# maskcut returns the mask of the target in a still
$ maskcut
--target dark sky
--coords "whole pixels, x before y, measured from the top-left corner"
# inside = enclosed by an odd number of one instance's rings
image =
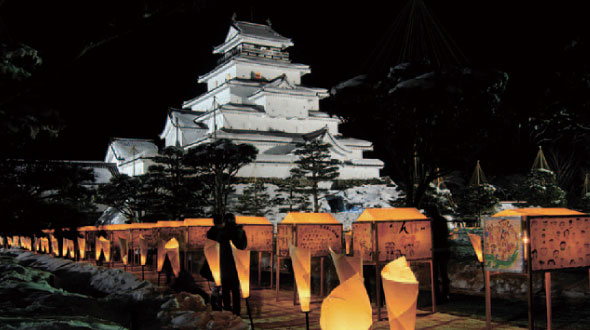
[[[282,1],[151,1],[147,5],[131,1],[49,1],[7,0],[0,7],[1,37],[13,42],[21,42],[38,49],[44,60],[40,90],[46,103],[60,112],[67,126],[53,154],[59,159],[103,159],[110,137],[156,138],[163,128],[168,107],[181,107],[182,102],[204,92],[204,86],[197,85],[196,78],[214,68],[217,57],[211,53],[213,47],[221,44],[228,30],[232,13],[236,11],[238,19],[263,23],[269,17],[276,31],[294,40],[295,47],[290,50],[292,61],[311,65],[312,73],[304,78],[304,85],[328,88],[361,72],[362,65],[378,59],[371,55],[388,43],[386,36],[405,1],[373,2],[357,2],[353,5],[340,1],[327,4],[323,1],[286,2]],[[539,68],[550,65],[567,40],[588,32],[586,13],[580,6],[557,1],[552,2],[469,0],[424,1],[473,66],[494,68],[508,72],[512,82],[521,87],[535,82]],[[147,19],[141,19],[142,8],[162,7],[166,10]],[[103,40],[104,36],[113,38],[77,58],[84,46]]]

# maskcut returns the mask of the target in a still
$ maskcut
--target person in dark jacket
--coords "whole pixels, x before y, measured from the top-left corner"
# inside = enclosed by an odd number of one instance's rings
[[[222,223],[215,223],[216,217],[214,217],[214,225],[207,233],[207,238],[217,241],[220,245],[220,268],[222,287],[222,293],[223,309],[230,310],[236,315],[240,316],[240,288],[238,276],[231,248],[230,241],[237,248],[242,250],[247,247],[247,238],[244,230],[242,226],[236,224],[235,216],[229,212],[223,218]]]
[[[447,266],[450,258],[449,232],[446,219],[439,213],[438,208],[434,205],[425,208],[426,215],[432,219],[433,251],[433,273],[435,288],[434,287],[436,302],[439,304],[446,303],[449,299],[449,293],[450,279],[449,279]]]

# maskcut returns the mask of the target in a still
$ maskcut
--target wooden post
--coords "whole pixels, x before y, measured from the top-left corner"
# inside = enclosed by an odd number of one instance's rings
[[[545,286],[546,300],[547,322],[547,329],[550,330],[552,329],[552,314],[551,293],[551,272],[545,272]]]
[[[309,312],[305,312],[306,318],[306,330],[309,330]]]
[[[485,294],[486,316],[486,329],[490,330],[492,329],[491,324],[491,299],[490,278],[490,272],[484,270]]]
[[[431,288],[431,295],[432,311],[433,313],[436,312],[436,303],[435,288],[434,269],[433,260],[431,259],[429,260],[430,268]]]
[[[262,267],[261,263],[262,259],[262,253],[260,250],[258,253],[258,284],[259,288],[261,285],[261,281]]]
[[[534,325],[533,302],[533,288],[532,271],[532,267],[530,251],[529,245],[530,243],[530,220],[527,216],[526,221],[526,230],[525,234],[528,239],[528,241],[524,244],[525,254],[527,258],[527,285],[528,293],[527,291],[528,305],[528,313],[529,329],[532,330],[534,329]]]
[[[320,297],[324,297],[324,256],[320,257]]]
[[[280,261],[281,259],[279,255],[277,254],[276,272],[276,299],[277,303],[279,300],[279,296],[280,278]]]
[[[273,284],[274,264],[274,256],[272,250],[270,253],[270,288],[271,289],[273,288]]]
[[[375,281],[376,294],[377,316],[378,321],[381,321],[381,297],[380,293],[381,291],[380,268],[379,258],[378,239],[378,227],[377,225],[373,220],[372,225],[374,229],[372,232],[374,232],[374,247],[373,245],[375,260]]]

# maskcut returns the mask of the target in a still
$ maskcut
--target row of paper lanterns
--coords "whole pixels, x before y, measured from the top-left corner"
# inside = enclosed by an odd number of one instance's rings
[[[342,329],[346,328],[369,329],[372,324],[372,307],[363,281],[362,258],[348,256],[330,251],[340,283],[323,301],[321,307],[320,325],[322,329]],[[415,325],[416,305],[418,294],[418,283],[405,258],[401,257],[387,264],[381,272],[390,326],[390,329],[413,329]],[[310,312],[311,294],[311,250],[293,246],[289,246],[300,304],[302,312]],[[232,243],[232,251],[240,283],[243,298],[248,298],[250,294],[250,250],[238,250]],[[157,272],[161,271],[166,257],[169,259],[174,273],[177,277],[180,271],[179,242],[173,238],[166,242],[162,241],[158,244]],[[219,242],[207,240],[204,253],[217,286],[221,286]],[[95,240],[96,261],[103,254],[106,261],[110,262],[110,241],[102,236]],[[9,246],[22,247],[32,251],[31,238],[17,237],[8,238]],[[64,238],[62,252],[63,257],[74,257],[74,241]],[[49,253],[49,238],[35,239],[35,250]],[[126,239],[120,238],[118,242],[122,252],[121,259],[125,265],[128,259],[128,243]],[[147,258],[147,241],[140,236],[140,261],[144,266]],[[86,242],[84,238],[78,238],[80,257],[84,258]],[[51,234],[51,242],[57,246],[57,239]],[[55,255],[58,249],[53,249]]]

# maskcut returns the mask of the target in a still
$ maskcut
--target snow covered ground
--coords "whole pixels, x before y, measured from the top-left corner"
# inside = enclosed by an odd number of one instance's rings
[[[162,292],[147,281],[141,281],[132,274],[118,269],[109,269],[15,249],[10,250],[0,249],[0,329],[179,329],[228,329],[235,330],[248,329],[249,325],[241,319],[228,312],[213,312],[201,296],[187,293]]]

